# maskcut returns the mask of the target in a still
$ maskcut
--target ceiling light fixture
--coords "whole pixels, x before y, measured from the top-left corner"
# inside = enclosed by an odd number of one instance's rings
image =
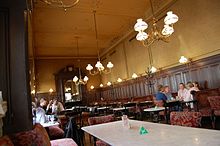
[[[163,29],[162,30],[162,31],[158,28],[157,23],[158,21],[155,16],[153,7],[152,2],[152,0],[150,0],[151,9],[153,17],[153,24],[152,28],[148,33],[144,32],[148,27],[148,24],[141,19],[137,19],[137,23],[134,26],[134,30],[138,32],[137,36],[136,37],[137,40],[142,42],[144,46],[148,46],[155,42],[157,39],[157,41],[161,40],[165,42],[168,42],[167,39],[174,31],[173,24],[175,24],[178,20],[178,16],[172,13],[172,11],[167,12],[167,16],[165,17],[164,22],[165,24]]]
[[[103,84],[100,84],[100,87],[103,87]]]
[[[72,8],[73,7],[77,4],[78,4],[80,0],[40,0],[45,3],[46,3],[46,4],[56,8],[62,8],[66,11],[68,8]]]
[[[97,69],[96,71],[91,71],[93,70],[93,66],[90,64],[87,65],[86,70],[88,70],[91,75],[102,74],[102,73],[106,74],[110,73],[112,68],[113,68],[114,65],[110,62],[108,62],[107,67],[107,69],[102,65],[101,60],[99,54],[99,48],[98,44],[97,29],[96,16],[96,12],[94,9],[93,13],[94,13],[93,17],[94,15],[95,32],[96,38],[96,45],[98,52],[98,60],[95,66]]]
[[[81,72],[80,63],[80,59],[78,59],[78,62],[79,67],[78,68],[79,78],[76,76],[74,76],[73,81],[76,85],[82,84],[85,85],[89,79],[87,76],[83,76],[85,77],[82,79]],[[78,37],[76,37],[77,51],[78,58],[79,58],[79,52],[78,41]]]

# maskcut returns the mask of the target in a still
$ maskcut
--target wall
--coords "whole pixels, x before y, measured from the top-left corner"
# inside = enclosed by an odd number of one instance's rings
[[[150,46],[152,50],[153,58],[153,65],[157,68],[166,69],[174,66],[181,65],[177,63],[179,59],[182,54],[188,58],[192,58],[194,61],[203,58],[217,54],[220,54],[220,40],[219,42],[220,30],[219,28],[220,24],[220,19],[217,17],[220,16],[220,8],[219,10],[220,0],[214,0],[210,1],[206,0],[177,0],[174,5],[164,12],[161,16],[165,14],[168,10],[172,10],[176,14],[179,16],[179,20],[174,26],[175,31],[173,35],[168,39],[170,39],[169,43],[161,42],[163,41],[156,42]],[[112,74],[102,76],[102,81],[105,85],[109,81],[116,82],[117,78],[128,79],[135,72],[138,74],[143,74],[148,66],[149,62],[147,48],[143,47],[142,44],[135,39],[130,39],[137,34],[135,32],[113,49],[110,53],[115,50],[115,53],[108,55],[102,57],[107,59],[104,61],[112,61],[115,66],[113,69]],[[163,18],[158,24],[160,27],[163,22]]]
[[[63,68],[69,65],[73,65],[77,67],[78,67],[78,63],[76,59],[61,59],[63,60],[55,59],[45,59],[41,60],[36,60],[36,74],[37,88],[37,92],[41,93],[44,92],[48,92],[51,87],[54,91],[56,89],[55,86],[55,78],[54,73],[56,73]],[[81,69],[86,73],[89,78],[89,80],[87,84],[87,86],[89,89],[91,85],[98,86],[100,83],[100,76],[90,76],[86,70],[85,69],[88,63],[92,63],[94,65],[96,60],[86,59],[87,60],[83,59],[85,60],[81,60]]]
[[[216,55],[195,61],[194,61],[189,64],[182,65],[180,66],[174,67],[155,73],[152,78],[147,79],[145,75],[136,79],[128,80],[124,82],[111,85],[113,86],[98,89],[89,93],[88,95],[90,102],[99,101],[102,96],[105,100],[109,100],[114,101],[118,99],[125,98],[141,97],[157,93],[157,88],[158,84],[167,85],[170,87],[172,93],[178,92],[178,87],[179,83],[186,83],[189,81],[198,81],[202,89],[213,88],[220,88],[220,54]]]

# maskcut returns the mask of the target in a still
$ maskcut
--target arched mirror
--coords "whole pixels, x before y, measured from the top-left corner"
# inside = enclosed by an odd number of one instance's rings
[[[83,99],[81,99],[82,97],[80,93],[80,86],[75,84],[73,81],[74,80],[67,80],[65,81],[64,82],[64,89],[65,101],[68,102],[73,102],[80,101]]]
[[[73,81],[73,77],[75,76],[79,76],[79,72],[78,68],[74,68],[73,66],[67,66],[55,74],[56,89],[58,96],[62,102],[66,104],[64,105],[72,105],[77,103],[82,103],[83,99],[83,95],[84,95],[86,89],[84,85],[76,85]],[[81,72],[82,75],[85,75],[83,74],[85,73]]]

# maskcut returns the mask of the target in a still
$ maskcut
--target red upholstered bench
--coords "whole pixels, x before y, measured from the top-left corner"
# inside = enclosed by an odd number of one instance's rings
[[[0,138],[0,146],[30,146],[34,145],[39,146],[59,146],[63,145],[68,146],[77,146],[77,144],[72,139],[68,138],[64,138],[50,141],[49,137],[45,129],[40,124],[36,124],[34,127],[34,129],[29,131],[23,132],[22,132],[15,134],[7,136],[4,136]]]

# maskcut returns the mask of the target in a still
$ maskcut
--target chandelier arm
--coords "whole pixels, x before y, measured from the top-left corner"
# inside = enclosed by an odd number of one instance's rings
[[[107,74],[111,72],[111,69],[106,69],[102,71],[104,74]]]
[[[95,75],[96,75],[100,72],[96,71],[93,71],[93,73],[90,69],[89,71],[89,74],[94,76]]]
[[[72,3],[74,4],[66,5],[61,1],[62,0],[56,1],[52,0],[52,2],[50,2],[47,0],[40,0],[43,2],[53,7],[64,8],[65,9],[73,7],[77,4],[78,4],[80,0],[74,0],[76,1]],[[55,5],[52,4],[54,3],[59,3],[59,4],[55,6]]]

